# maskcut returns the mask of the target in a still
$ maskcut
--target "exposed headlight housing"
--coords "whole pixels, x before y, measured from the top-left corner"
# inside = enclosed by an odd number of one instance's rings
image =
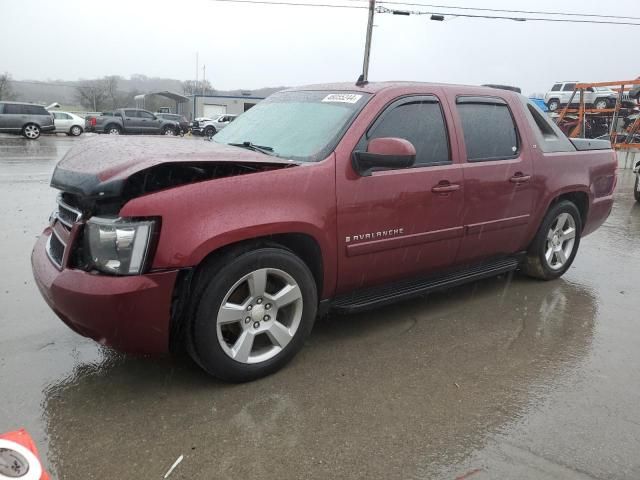
[[[156,220],[136,220],[130,219],[93,217],[86,223],[85,238],[85,249],[89,266],[102,272],[117,275],[136,275],[141,273],[144,269],[150,248],[150,244],[156,225]]]

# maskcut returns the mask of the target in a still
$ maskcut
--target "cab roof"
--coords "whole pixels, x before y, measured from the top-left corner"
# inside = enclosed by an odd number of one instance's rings
[[[503,95],[510,93],[515,93],[504,89],[500,89],[476,85],[461,85],[431,82],[401,81],[385,81],[383,82],[373,82],[362,85],[358,85],[354,82],[346,82],[317,84],[302,86],[288,89],[285,91],[311,91],[315,90],[328,91],[341,91],[360,92],[372,94],[377,94],[384,91],[393,90],[401,90],[415,88],[435,87],[447,89],[454,88],[457,90],[469,90],[470,92],[488,91]]]

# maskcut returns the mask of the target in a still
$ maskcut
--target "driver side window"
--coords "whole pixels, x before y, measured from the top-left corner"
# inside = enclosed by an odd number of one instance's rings
[[[389,107],[367,132],[367,142],[374,138],[393,137],[405,139],[412,143],[416,150],[416,160],[414,166],[441,165],[451,163],[448,136],[444,118],[440,104],[435,97],[423,97],[414,99],[405,99]]]

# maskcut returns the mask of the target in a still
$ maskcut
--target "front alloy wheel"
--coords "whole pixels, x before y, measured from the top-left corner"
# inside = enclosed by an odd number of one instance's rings
[[[272,359],[288,345],[297,331],[301,321],[303,301],[300,288],[295,280],[287,273],[278,269],[263,268],[249,273],[234,284],[225,297],[217,315],[217,335],[218,341],[224,352],[231,358],[242,363],[257,363]]]
[[[200,266],[194,279],[190,320],[186,330],[188,350],[194,360],[210,374],[224,380],[238,382],[251,380],[271,374],[284,366],[301,348],[314,323],[318,303],[315,279],[306,264],[291,251],[277,245],[273,246],[230,250],[226,255],[211,260]]]

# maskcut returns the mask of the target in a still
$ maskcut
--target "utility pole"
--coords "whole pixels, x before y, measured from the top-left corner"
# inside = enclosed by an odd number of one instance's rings
[[[205,94],[206,76],[206,65],[203,65],[203,78],[202,93],[203,97]]]
[[[196,72],[194,90],[193,92],[195,97],[196,93],[197,95],[198,85],[199,65],[199,57],[198,59],[199,54],[200,53],[196,52]]]
[[[373,25],[375,9],[375,0],[369,0],[368,20],[366,36],[365,48],[362,74],[358,82],[361,83],[367,83],[368,80],[369,62],[371,46]]]

